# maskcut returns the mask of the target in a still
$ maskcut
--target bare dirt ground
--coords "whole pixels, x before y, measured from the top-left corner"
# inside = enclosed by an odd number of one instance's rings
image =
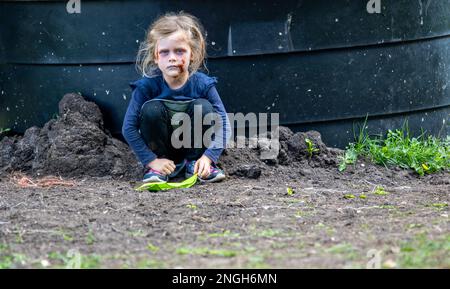
[[[43,267],[122,268],[358,268],[375,267],[398,268],[425,267],[450,268],[450,241],[448,211],[450,199],[450,172],[419,177],[412,171],[377,166],[363,160],[341,172],[337,169],[340,150],[328,148],[322,143],[318,132],[294,133],[285,128],[280,129],[280,153],[275,161],[260,161],[259,156],[265,148],[264,142],[253,149],[228,149],[221,159],[221,165],[229,176],[224,182],[213,184],[198,184],[191,188],[157,192],[138,192],[134,190],[141,171],[125,145],[111,138],[102,128],[102,121],[88,112],[83,115],[84,107],[74,95],[79,109],[74,109],[68,97],[60,106],[60,116],[42,128],[32,128],[22,137],[4,137],[0,144],[0,268],[39,268]],[[319,151],[310,157],[306,152],[303,141],[306,137],[312,139]],[[62,177],[44,182],[41,177],[50,174]],[[92,133],[82,132],[94,122],[96,126],[89,128]]]

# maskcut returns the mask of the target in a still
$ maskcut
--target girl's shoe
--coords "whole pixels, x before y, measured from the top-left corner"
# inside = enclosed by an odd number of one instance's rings
[[[222,180],[226,177],[223,171],[215,166],[214,164],[211,164],[210,168],[210,172],[209,176],[203,179],[204,178],[198,177],[199,181],[204,183],[217,182]],[[195,161],[188,161],[186,165],[186,171],[185,175],[187,179],[188,178],[191,177],[194,173]]]
[[[172,172],[169,176],[169,178],[173,178],[177,176],[185,167],[187,163],[187,161],[185,158],[183,161],[178,164],[176,164],[176,168],[175,168],[174,172]]]
[[[145,173],[142,182],[147,183],[160,183],[167,182],[168,180],[168,176],[163,174],[160,172],[156,170],[149,168]]]

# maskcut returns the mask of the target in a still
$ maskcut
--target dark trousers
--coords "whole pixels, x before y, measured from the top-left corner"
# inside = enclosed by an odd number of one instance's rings
[[[194,101],[190,102],[185,113],[189,115],[191,120],[191,144],[190,148],[185,148],[175,149],[171,143],[171,137],[174,130],[172,126],[169,111],[162,101],[157,100],[146,102],[143,106],[140,113],[140,133],[149,148],[156,154],[158,158],[166,158],[178,163],[185,158],[188,160],[196,160],[200,158],[206,149],[201,139],[202,147],[200,148],[194,148],[194,105],[200,105],[202,109],[202,121],[204,116],[209,113],[214,112],[212,105],[207,99],[195,99]],[[212,125],[202,125],[202,138],[204,133]]]

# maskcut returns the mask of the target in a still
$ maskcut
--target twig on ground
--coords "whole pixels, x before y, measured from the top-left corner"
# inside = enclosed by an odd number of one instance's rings
[[[76,182],[69,180],[64,180],[62,177],[46,176],[42,178],[38,179],[33,179],[19,173],[17,173],[12,175],[11,179],[12,179],[13,183],[20,187],[24,188],[33,187],[42,187],[65,186],[74,186]]]

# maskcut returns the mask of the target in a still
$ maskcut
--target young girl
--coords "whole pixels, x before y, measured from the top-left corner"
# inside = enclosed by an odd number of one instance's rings
[[[215,182],[225,178],[223,171],[217,168],[216,164],[231,133],[229,121],[222,102],[215,87],[217,79],[196,71],[203,65],[206,52],[205,39],[203,35],[203,28],[196,17],[183,12],[177,14],[169,13],[159,18],[150,26],[146,39],[138,53],[137,64],[144,78],[130,84],[133,91],[131,99],[124,119],[122,131],[124,137],[145,168],[143,182],[166,182],[171,177],[175,177],[184,169],[187,178],[197,173],[200,181],[207,182]],[[219,120],[220,137],[214,137],[210,143],[201,147],[192,145],[194,141],[194,129],[191,129],[191,146],[175,149],[171,142],[172,133],[176,127],[172,121],[172,116],[179,112],[184,112],[194,121],[194,107],[197,112],[200,107],[202,118],[209,113],[215,113],[220,116]],[[203,121],[200,125],[203,135],[212,125],[202,125]],[[192,123],[191,128],[196,124]]]

